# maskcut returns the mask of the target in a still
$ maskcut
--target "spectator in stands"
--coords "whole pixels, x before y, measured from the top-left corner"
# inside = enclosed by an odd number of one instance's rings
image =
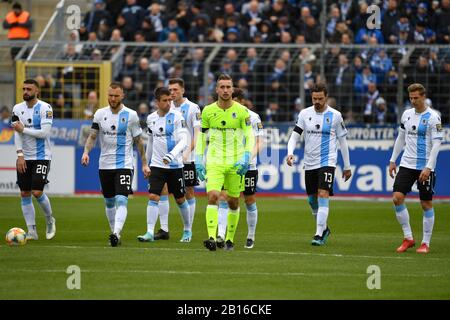
[[[150,42],[157,42],[158,40],[158,35],[155,31],[152,23],[150,18],[149,17],[145,17],[142,23],[141,28],[138,32],[142,32],[143,36],[145,41]]]
[[[370,64],[371,70],[375,75],[377,79],[377,83],[379,84],[383,83],[386,75],[388,71],[392,69],[393,63],[392,65],[392,61],[387,55],[385,49],[380,49],[376,51],[376,52],[372,57],[370,61]]]
[[[274,37],[275,37],[275,41],[278,42],[281,40],[281,36],[283,32],[289,33],[292,36],[294,34],[294,30],[293,29],[289,23],[288,17],[284,16],[282,17],[280,17],[277,22],[273,31]]]
[[[174,32],[177,36],[177,37],[180,42],[184,42],[186,41],[186,37],[183,30],[178,26],[177,20],[172,18],[168,22],[168,26],[162,30],[162,31],[159,35],[159,37],[158,41],[162,42],[166,41],[169,37],[169,33],[170,33]]]
[[[218,74],[227,74],[231,76],[233,76],[233,71],[234,73],[233,66],[233,61],[227,58],[226,58],[222,60],[222,61]]]
[[[409,19],[407,15],[403,13],[399,15],[399,19],[396,23],[392,28],[390,34],[389,42],[395,44],[404,44],[411,43],[413,39],[413,36]]]
[[[226,28],[227,32],[233,30],[237,30],[238,38],[242,42],[249,42],[249,33],[248,29],[244,26],[239,24],[240,21],[235,18],[236,17],[231,16],[226,19]]]
[[[263,19],[262,11],[262,7],[260,7],[258,0],[251,0],[248,6],[248,10],[244,13],[243,14],[243,24],[247,25],[249,32],[251,38],[254,37],[255,33],[258,32],[258,25]]]
[[[417,10],[416,15],[414,20],[414,24],[417,25],[419,22],[423,24],[425,28],[431,27],[431,21],[430,17],[428,13],[428,4],[424,2],[420,2],[417,7]]]
[[[265,14],[267,18],[273,25],[277,24],[279,18],[289,16],[289,12],[285,3],[283,0],[275,0]]]
[[[124,18],[127,24],[129,25],[131,32],[135,32],[141,28],[143,20],[144,20],[145,16],[145,10],[140,6],[136,4],[136,0],[127,0],[126,4],[122,10],[121,14]]]
[[[337,24],[342,21],[341,20],[340,12],[339,7],[335,4],[334,4],[330,6],[330,10],[329,17],[327,20],[326,25],[326,34],[327,38],[331,40],[335,35],[338,31],[337,30]],[[341,36],[337,37],[340,38],[340,37]]]
[[[88,39],[88,35],[89,33],[84,22],[82,21],[80,25],[80,28],[76,31],[78,31],[80,41],[87,41]]]
[[[128,76],[125,76],[122,80],[122,85],[124,89],[125,97],[123,101],[124,105],[131,109],[136,110],[138,104],[140,100],[140,96],[138,91],[135,86],[132,78]]]
[[[106,22],[107,26],[112,24],[112,18],[109,12],[105,10],[105,5],[104,0],[95,0],[94,4],[94,8],[90,12],[86,13],[84,20],[84,23],[88,32],[97,32],[99,25],[102,20],[106,20]]]
[[[320,24],[317,24],[316,19],[312,16],[310,16],[306,18],[306,22],[305,27],[301,32],[305,35],[306,42],[309,43],[319,43],[321,38]]]
[[[366,95],[368,91],[369,82],[370,83],[376,83],[376,78],[374,74],[372,74],[369,65],[364,65],[363,69],[361,73],[356,73],[356,75],[354,81],[354,91],[356,95],[356,103],[359,104]]]
[[[72,30],[69,36],[69,42],[74,43],[76,53],[81,54],[83,49],[83,44],[79,43],[80,41],[79,35],[79,31],[77,30]],[[65,45],[64,48],[65,51],[67,49],[67,45]]]
[[[441,0],[440,8],[436,12],[435,17],[436,24],[437,42],[441,44],[450,44],[450,0]]]
[[[146,121],[149,114],[150,113],[149,106],[146,102],[141,102],[138,107],[137,109],[137,113],[139,118],[139,121],[141,128],[145,130],[147,128],[147,124]]]
[[[358,15],[359,10],[358,9],[357,3],[356,1],[348,0],[339,0],[339,7],[341,15],[341,19],[350,27],[354,18]]]
[[[120,29],[116,28],[112,30],[110,39],[109,40],[113,42],[120,42],[124,41],[124,40],[121,33]]]
[[[449,88],[450,78],[450,56],[448,56],[443,60],[442,64],[440,76],[438,78],[439,83],[438,92],[437,97],[438,95],[437,105],[442,115],[442,123],[450,123],[450,92]]]
[[[155,31],[159,38],[159,34],[163,29],[163,19],[161,11],[161,7],[159,3],[155,2],[150,5],[149,10],[150,12],[148,16],[151,19],[153,27]],[[133,0],[129,0],[127,1],[131,1]]]
[[[436,34],[432,29],[428,28],[426,23],[422,21],[418,21],[416,24],[414,32],[414,43],[419,44],[431,44],[435,42],[436,40]]]
[[[137,66],[135,62],[134,55],[130,53],[125,56],[124,64],[121,70],[117,79],[118,81],[122,81],[124,77],[128,76],[133,78],[136,74],[137,70]]]
[[[364,110],[363,118],[365,123],[369,123],[373,122],[373,116],[375,108],[375,104],[376,100],[380,97],[380,94],[377,88],[377,86],[375,82],[369,82],[367,92],[363,100]]]
[[[204,42],[206,38],[207,34],[207,31],[209,27],[209,19],[207,15],[203,14],[200,14],[195,17],[193,27],[192,26],[189,32],[189,41],[194,42]]]
[[[246,56],[245,61],[248,63],[249,69],[252,73],[253,72],[259,71],[259,61],[256,49],[257,48],[249,47],[246,52]]]
[[[67,92],[61,92],[56,94],[56,100],[52,107],[53,107],[53,112],[54,118],[72,119],[72,107],[71,103],[68,102],[72,100],[71,94]]]
[[[212,72],[208,73],[208,82],[206,86],[204,85],[199,88],[198,93],[198,105],[201,106],[205,106],[213,102],[214,102],[213,96],[215,92],[216,83],[215,80],[216,78]]]
[[[225,42],[230,43],[238,43],[243,41],[240,39],[239,30],[236,28],[228,28],[228,29],[225,36]]]
[[[100,21],[97,32],[96,31],[97,37],[97,39],[100,41],[108,41],[111,37],[111,32],[110,27],[105,19],[104,19]]]
[[[334,69],[330,75],[329,84],[330,82],[330,90],[336,98],[338,105],[345,110],[351,107],[351,97],[352,88],[351,84],[353,81],[353,74],[352,70],[350,66],[348,57],[344,54],[339,54],[338,59],[338,66]]]
[[[5,104],[0,110],[0,122],[4,124],[5,125],[10,125],[11,123],[11,110]]]
[[[391,38],[392,32],[399,19],[400,14],[398,8],[398,1],[396,0],[388,0],[387,7],[387,9],[384,14],[383,17],[381,25],[383,36],[386,41],[387,42],[391,42],[392,44]]]
[[[241,19],[241,14],[240,16],[239,12],[236,12],[234,4],[231,2],[226,2],[224,6],[223,7],[224,15],[226,19],[230,17],[234,17],[237,21],[240,21]]]
[[[8,40],[13,41],[25,41],[30,39],[30,35],[32,24],[30,13],[22,9],[22,6],[18,3],[14,3],[12,7],[12,11],[7,14],[3,23],[4,29],[8,29]],[[11,49],[11,57],[13,61],[21,49],[21,46],[12,46]]]
[[[272,31],[272,25],[270,21],[268,20],[264,20],[258,24],[258,33],[262,40],[261,42],[266,43],[271,43],[275,41],[275,38]]]
[[[146,58],[140,58],[139,65],[136,74],[134,77],[135,81],[135,85],[140,95],[140,99],[148,101],[153,98],[153,90],[158,86],[158,82],[161,79],[158,73],[153,71],[150,67],[149,60]]]
[[[119,14],[116,20],[116,28],[118,28],[121,32],[122,36],[124,39],[124,41],[129,41],[127,42],[134,41],[134,34],[132,29],[127,22],[122,14]]]
[[[380,97],[376,99],[373,117],[373,120],[370,122],[382,125],[389,123],[393,123],[393,119],[392,114],[389,113],[385,99],[381,97]]]
[[[436,71],[431,70],[427,56],[421,55],[418,60],[414,69],[410,72],[408,72],[408,75],[411,75],[414,83],[420,83],[424,85],[427,89],[427,97],[432,98],[436,90],[435,85],[437,82],[437,78],[436,80],[437,75]]]
[[[187,4],[186,1],[179,1],[175,12],[169,12],[168,14],[171,18],[176,20],[179,27],[185,32],[189,30],[191,21],[192,13]],[[170,9],[169,7],[166,9]]]
[[[280,59],[277,59],[276,61],[272,72],[267,79],[268,85],[269,83],[269,88],[265,89],[270,91],[270,87],[274,81],[281,83],[283,86],[287,84],[287,78],[286,65],[284,61]]]
[[[84,107],[83,114],[83,119],[92,119],[95,112],[99,107],[99,101],[97,91],[89,91],[86,104]]]
[[[155,47],[151,49],[151,55],[149,61],[148,59],[150,69],[152,73],[158,76],[158,80],[160,81],[164,81],[167,77],[167,72],[170,67],[169,63],[162,55],[160,48],[156,47]]]

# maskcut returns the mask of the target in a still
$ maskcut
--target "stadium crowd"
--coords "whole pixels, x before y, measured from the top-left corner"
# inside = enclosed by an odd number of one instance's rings
[[[443,114],[443,122],[447,123],[450,109],[450,91],[448,85],[450,78],[450,48],[436,47],[435,45],[450,44],[450,0],[432,1],[409,0],[365,1],[340,0],[326,2],[325,42],[337,45],[324,53],[325,79],[320,79],[321,52],[303,48],[299,50],[275,49],[269,59],[258,49],[252,47],[250,43],[289,44],[309,45],[321,43],[321,26],[319,19],[322,11],[321,0],[221,1],[217,0],[200,1],[194,0],[95,0],[94,7],[84,15],[82,27],[71,34],[72,44],[67,45],[63,60],[109,59],[118,47],[101,48],[95,41],[176,43],[183,42],[199,43],[198,47],[191,50],[138,47],[128,47],[115,80],[121,81],[127,92],[126,105],[137,110],[144,104],[151,109],[153,88],[167,83],[170,77],[183,77],[187,84],[187,96],[203,106],[213,99],[215,78],[220,73],[230,73],[237,86],[244,90],[255,109],[266,122],[293,121],[300,109],[310,104],[310,89],[314,83],[325,80],[330,88],[330,104],[340,109],[348,122],[393,123],[397,121],[398,108],[397,85],[401,75],[405,85],[415,82],[423,83],[427,89],[428,103]],[[249,43],[248,48],[227,48],[212,64],[208,83],[203,85],[203,70],[207,53],[202,43]],[[366,23],[369,16],[367,9],[370,4],[377,4],[381,10],[381,29],[368,29]],[[428,45],[413,50],[405,69],[399,74],[399,62],[408,52],[406,45]],[[368,49],[354,49],[341,45],[368,44]],[[303,102],[299,97],[299,88],[303,84],[306,96]],[[304,80],[300,81],[300,66],[304,62]],[[383,44],[399,45],[395,49],[379,46]],[[408,105],[406,90],[403,102]],[[87,88],[85,98],[93,88]]]

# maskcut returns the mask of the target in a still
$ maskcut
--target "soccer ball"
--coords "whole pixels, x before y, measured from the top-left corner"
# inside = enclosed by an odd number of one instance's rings
[[[9,230],[6,234],[6,241],[8,245],[12,246],[21,245],[25,245],[27,241],[26,237],[26,233],[23,229],[15,227]]]

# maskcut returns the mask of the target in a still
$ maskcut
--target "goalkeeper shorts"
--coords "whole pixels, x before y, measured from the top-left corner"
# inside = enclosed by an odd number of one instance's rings
[[[228,196],[233,197],[239,197],[241,192],[244,191],[245,185],[245,176],[241,176],[236,173],[236,169],[232,166],[215,165],[213,166],[207,166],[206,171],[206,192],[215,191],[221,192],[222,188],[227,191]]]

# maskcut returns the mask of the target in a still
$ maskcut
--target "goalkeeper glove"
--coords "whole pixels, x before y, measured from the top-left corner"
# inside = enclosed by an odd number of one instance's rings
[[[203,164],[203,157],[198,155],[196,155],[195,163],[195,167],[198,178],[202,181],[204,181],[206,176],[206,169],[204,165]]]
[[[233,167],[237,169],[237,174],[244,176],[247,172],[249,168],[249,164],[251,155],[250,152],[246,151],[241,159],[235,163]]]

